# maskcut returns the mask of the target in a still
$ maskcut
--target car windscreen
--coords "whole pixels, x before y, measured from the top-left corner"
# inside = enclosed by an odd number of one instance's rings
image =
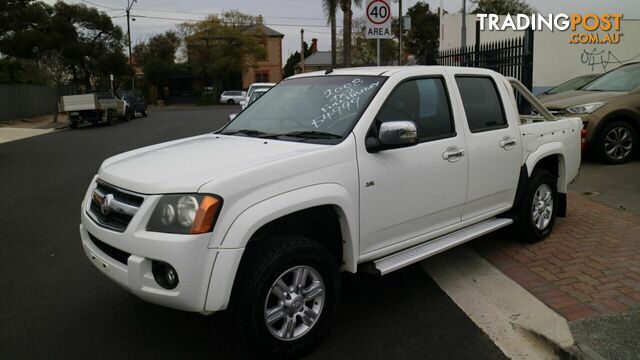
[[[640,63],[623,66],[607,73],[594,80],[581,89],[587,91],[630,91],[636,88],[640,87]]]
[[[579,89],[593,80],[596,76],[586,76],[584,77],[580,77],[572,79],[547,91],[546,94],[553,94]]]
[[[306,77],[286,80],[272,88],[241,113],[226,127],[222,130],[222,134],[237,134],[246,136],[271,137],[286,140],[330,139],[341,140],[357,121],[364,109],[384,82],[384,78],[375,76],[354,76],[333,75],[329,76]]]

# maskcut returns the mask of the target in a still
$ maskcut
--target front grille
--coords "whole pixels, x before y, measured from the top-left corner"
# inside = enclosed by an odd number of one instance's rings
[[[122,233],[127,227],[138,208],[142,205],[144,198],[140,196],[127,192],[105,183],[99,181],[93,193],[89,208],[92,215],[99,225]],[[113,195],[113,202],[120,204],[109,208],[106,214],[102,211],[101,203],[107,195]]]
[[[131,254],[124,251],[118,249],[101,241],[94,236],[89,232],[89,236],[94,245],[100,249],[104,253],[120,263],[127,265],[127,260]]]

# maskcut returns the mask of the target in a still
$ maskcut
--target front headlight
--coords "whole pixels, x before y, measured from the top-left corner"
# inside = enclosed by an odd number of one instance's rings
[[[573,106],[566,109],[567,112],[575,114],[589,114],[594,112],[606,104],[603,102],[593,102],[595,103],[591,103]]]
[[[173,194],[171,195],[164,195],[157,204],[147,225],[147,231],[181,234],[200,234],[212,231],[215,221],[222,206],[222,199],[214,195],[196,194]]]

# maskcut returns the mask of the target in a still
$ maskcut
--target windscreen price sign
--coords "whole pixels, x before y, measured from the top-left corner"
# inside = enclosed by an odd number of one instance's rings
[[[391,9],[389,5],[389,0],[367,0],[366,5],[366,39],[389,39],[394,37],[391,31]]]

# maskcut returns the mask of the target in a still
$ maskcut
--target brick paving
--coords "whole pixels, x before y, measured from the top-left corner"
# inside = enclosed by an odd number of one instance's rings
[[[516,232],[510,231],[499,232],[497,236],[487,236],[472,244],[473,248],[495,266],[569,321],[582,319],[601,314],[619,313],[640,306],[640,216],[612,208],[571,192],[568,196],[568,217],[557,219],[552,236],[534,245],[518,241]]]

